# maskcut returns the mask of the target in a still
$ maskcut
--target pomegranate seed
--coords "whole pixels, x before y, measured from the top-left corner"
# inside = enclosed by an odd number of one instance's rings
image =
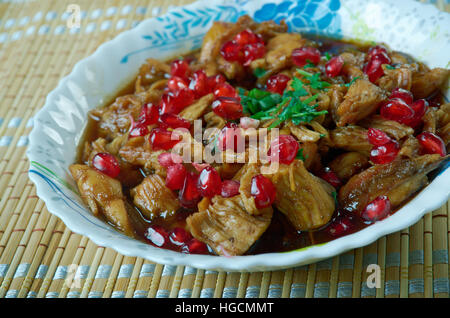
[[[376,55],[383,53],[387,55],[387,51],[385,47],[378,45],[374,47],[372,47],[369,49],[367,54],[369,59],[373,58]]]
[[[189,63],[185,60],[176,60],[171,63],[171,66],[170,73],[172,77],[176,76],[181,78],[186,79],[189,77],[190,70]]]
[[[259,43],[263,43],[263,41],[261,37],[257,34],[253,33],[250,29],[246,29],[235,36],[234,40],[238,45],[243,46],[248,44]]]
[[[167,113],[160,115],[160,122],[167,126],[172,128],[174,129],[178,128],[182,128],[189,129],[191,125],[191,123],[187,120],[179,116],[173,114]]]
[[[268,152],[269,157],[271,162],[279,162],[283,164],[289,164],[293,162],[298,152],[299,148],[299,144],[292,135],[281,135],[272,142]]]
[[[335,77],[339,75],[341,71],[344,64],[344,61],[342,57],[340,56],[335,56],[328,61],[325,66],[326,75],[329,77]]]
[[[319,174],[318,176],[326,181],[333,186],[333,187],[338,188],[342,185],[342,183],[338,176],[328,167],[325,167]]]
[[[130,120],[131,124],[130,125],[129,138],[137,137],[140,136],[144,136],[148,134],[149,132],[147,125],[144,124],[140,122],[135,122],[132,116],[130,114]]]
[[[423,132],[416,137],[418,140],[421,146],[422,152],[426,154],[440,154],[442,157],[446,155],[446,149],[445,144],[441,138],[435,134],[434,134],[430,132]]]
[[[225,83],[217,84],[215,87],[213,92],[215,97],[229,97],[233,98],[240,99],[238,94],[236,90],[233,86],[226,82]]]
[[[391,62],[391,60],[386,52],[380,52],[376,54],[374,54],[371,58],[371,60],[379,60],[381,64],[390,64]]]
[[[382,65],[381,61],[376,59],[371,59],[365,66],[363,70],[366,75],[367,73],[370,82],[374,83],[377,79],[384,75],[384,72],[381,65]]]
[[[393,120],[403,124],[407,124],[415,115],[414,110],[409,106],[401,99],[394,98],[394,99],[384,102],[380,108],[380,112],[381,116],[387,119]]]
[[[159,116],[158,114],[159,112],[158,107],[150,103],[146,104],[144,104],[141,109],[141,111],[136,124],[146,126],[154,124],[158,121]]]
[[[199,70],[195,72],[194,73],[189,84],[189,89],[193,91],[195,95],[196,98],[199,98],[209,93],[210,93],[209,86],[208,88],[207,82],[207,78],[206,74],[203,70]]]
[[[348,233],[353,229],[355,225],[351,216],[345,215],[344,216],[340,215],[327,227],[327,233],[332,236],[335,237],[340,237],[346,234],[350,234]]]
[[[414,117],[405,123],[411,127],[416,128],[421,122],[423,117],[428,109],[429,105],[427,101],[423,99],[419,99],[410,104],[411,109],[413,109],[414,113]]]
[[[214,90],[217,86],[218,85],[225,83],[226,81],[225,77],[221,74],[216,74],[218,75],[208,77],[207,80],[207,85],[209,90],[214,91]]]
[[[179,227],[175,227],[171,232],[169,236],[169,238],[172,244],[179,246],[181,246],[186,243],[193,239],[192,238],[191,234],[184,229]]]
[[[194,238],[193,239],[189,241],[185,244],[182,247],[182,252],[188,254],[208,254],[208,249],[206,244]]]
[[[159,154],[157,158],[157,159],[160,165],[167,168],[168,167],[178,163],[182,163],[183,160],[182,157],[177,154],[168,152],[167,152]]]
[[[167,94],[163,94],[160,105],[160,114],[170,113],[174,114],[178,114],[183,108],[189,105],[194,101],[195,97],[193,92],[189,89],[182,89],[175,92],[171,92]]]
[[[230,149],[237,153],[242,153],[245,149],[245,141],[240,129],[235,123],[228,123],[222,130],[218,138],[218,146],[222,151]]]
[[[92,166],[97,170],[109,176],[109,177],[113,178],[117,177],[120,173],[120,167],[118,162],[116,158],[112,155],[108,153],[98,153],[93,157],[92,162]]]
[[[296,66],[301,67],[305,65],[309,62],[314,64],[318,64],[320,62],[320,58],[321,56],[320,52],[317,48],[311,47],[300,47],[302,48],[297,48],[292,51],[292,58],[293,62]]]
[[[243,65],[246,66],[250,65],[251,62],[264,56],[266,51],[265,48],[264,44],[260,43],[251,43],[253,44],[248,44],[244,46],[244,61]]]
[[[212,197],[221,193],[221,184],[222,182],[219,173],[212,167],[210,166],[203,169],[200,174],[198,180],[198,188],[202,196],[207,197]]]
[[[188,87],[188,83],[183,78],[176,76],[172,76],[168,81],[167,88],[168,86],[169,91],[174,92],[176,92],[183,89],[187,89]]]
[[[380,146],[385,144],[391,141],[391,138],[383,131],[379,129],[373,128],[369,128],[368,131],[368,137],[369,143],[370,143],[375,146]]]
[[[259,120],[248,117],[241,117],[240,120],[240,127],[244,129],[253,128],[258,128],[260,121]]]
[[[266,87],[267,91],[274,93],[283,94],[284,90],[285,90],[287,85],[291,78],[286,75],[279,73],[280,74],[273,75],[269,78],[266,84]]]
[[[391,141],[383,145],[377,146],[372,149],[370,155],[370,160],[375,164],[386,164],[392,162],[396,157],[398,153],[400,148],[398,142],[393,140],[391,140]]]
[[[164,247],[169,242],[169,238],[168,234],[165,229],[159,226],[153,225],[148,228],[144,235],[150,242],[158,247]]]
[[[157,150],[160,149],[164,150],[168,150],[172,148],[181,140],[180,136],[177,135],[172,132],[167,130],[163,128],[154,128],[151,132],[149,138],[153,150]]]
[[[255,204],[258,209],[264,208],[269,206],[275,201],[276,195],[276,189],[271,180],[264,176],[260,174],[252,178],[251,189],[251,194],[255,200]]]
[[[188,172],[184,181],[183,186],[179,192],[179,197],[180,203],[183,207],[188,208],[195,208],[197,203],[201,200],[201,195],[197,187],[198,181],[198,175],[192,172]]]
[[[363,70],[365,74],[367,74],[371,82],[374,82],[379,78],[384,75],[384,72],[382,68],[382,64],[390,64],[391,61],[387,54],[388,53],[381,52],[380,53],[374,54],[369,61],[365,66]]]
[[[241,50],[241,46],[237,43],[234,41],[227,41],[222,47],[220,51],[221,54],[226,61],[233,62],[239,62],[243,60],[243,53]]]
[[[392,99],[397,98],[403,100],[406,104],[410,105],[413,101],[413,96],[411,92],[401,88],[397,88],[393,90],[389,98]]]
[[[167,168],[165,184],[169,189],[174,190],[178,190],[182,188],[186,177],[187,172],[185,167],[180,163],[178,163],[167,167]]]
[[[387,196],[379,196],[369,203],[361,214],[361,217],[365,220],[370,222],[374,222],[380,220],[384,218],[390,213],[391,209],[391,205],[389,200]]]
[[[238,119],[242,117],[243,111],[242,105],[241,105],[239,100],[235,98],[229,97],[218,97],[212,104],[212,108],[215,113],[220,116],[228,120],[234,120]]]
[[[240,184],[238,181],[232,180],[225,180],[222,182],[221,189],[221,196],[226,198],[231,197],[232,197],[239,194],[239,190]]]

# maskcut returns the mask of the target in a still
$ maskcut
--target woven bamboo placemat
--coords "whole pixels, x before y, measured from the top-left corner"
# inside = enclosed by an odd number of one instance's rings
[[[312,265],[271,272],[233,273],[199,270],[186,266],[166,266],[138,258],[124,256],[110,249],[95,245],[87,238],[71,232],[58,218],[50,214],[43,203],[36,195],[34,186],[27,177],[29,164],[25,154],[33,116],[43,106],[46,96],[57,84],[60,78],[68,74],[76,62],[89,55],[102,43],[109,40],[122,31],[135,25],[146,18],[163,14],[173,6],[187,4],[193,0],[107,0],[47,0],[43,1],[9,1],[0,3],[0,148],[0,297],[45,297],[49,298],[90,297],[318,297],[449,297],[449,266],[448,261],[450,232],[449,203],[424,217],[415,225],[400,232],[383,237],[373,244]],[[72,3],[78,4],[82,11],[81,30],[76,33],[66,28],[67,6]],[[366,268],[370,264],[378,264],[381,269],[381,288],[369,288],[366,282],[369,275]],[[450,11],[449,1],[432,1],[442,10]]]

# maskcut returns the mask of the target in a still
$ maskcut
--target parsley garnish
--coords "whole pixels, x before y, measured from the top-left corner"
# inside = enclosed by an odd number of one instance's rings
[[[310,68],[315,68],[316,66],[316,65],[312,63],[308,63],[302,67],[305,69]]]
[[[327,52],[324,53],[326,54],[324,54],[327,61],[329,61],[331,59],[331,55]]]
[[[297,69],[297,72],[305,77],[309,82],[311,87],[315,89],[320,90],[324,89],[330,86],[331,84],[325,81],[322,81],[320,78],[320,72],[316,73],[313,74],[300,69]]]
[[[304,86],[308,85],[302,82],[299,78],[293,76],[290,86],[291,89],[286,89],[282,95],[255,88],[248,91],[242,88],[238,88],[238,92],[240,97],[244,112],[250,115],[251,119],[266,120],[275,119],[268,129],[273,128],[290,119],[296,125],[306,122],[310,122],[316,117],[327,113],[327,111],[316,111],[317,105],[316,101],[319,95],[318,93],[303,100],[300,98],[310,95]],[[317,90],[325,89],[330,83],[320,80],[320,73],[313,74],[299,69],[298,72],[307,78],[311,87]]]
[[[350,87],[356,80],[360,78],[361,77],[357,76],[353,78],[349,83],[343,84],[343,86],[348,87]]]
[[[295,158],[300,160],[305,161],[306,159],[304,155],[303,154],[303,148],[299,148],[299,149]]]
[[[395,69],[395,67],[391,65],[387,64],[386,63],[386,68],[391,70],[394,69]]]
[[[336,207],[338,204],[337,193],[338,192],[334,191],[332,192],[331,193],[331,194],[335,202]]]
[[[244,88],[238,88],[238,93],[241,99],[241,103],[243,107],[244,113],[255,114],[262,111],[268,110],[272,108],[282,101],[281,95],[262,90],[255,88],[247,92]]]
[[[266,70],[262,68],[256,68],[253,72],[254,76],[258,78],[262,77],[263,76],[267,73],[267,70]]]

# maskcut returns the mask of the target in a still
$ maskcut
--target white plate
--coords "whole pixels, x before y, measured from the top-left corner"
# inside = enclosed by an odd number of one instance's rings
[[[450,191],[450,168],[443,167],[434,181],[410,202],[393,215],[384,220],[355,233],[324,244],[289,252],[248,256],[226,257],[199,255],[188,255],[151,246],[125,236],[92,215],[80,198],[67,168],[75,161],[76,148],[86,124],[87,112],[108,100],[121,88],[135,77],[140,65],[149,57],[164,59],[199,47],[203,36],[214,20],[235,21],[241,14],[250,14],[256,21],[285,19],[292,30],[333,36],[339,38],[350,38],[385,42],[393,49],[405,52],[433,67],[448,67],[450,47],[450,15],[439,11],[433,6],[411,1],[360,1],[356,0],[294,1],[279,1],[207,0],[174,9],[163,16],[146,20],[134,28],[119,35],[114,39],[100,46],[95,53],[76,64],[72,72],[48,95],[45,105],[35,118],[27,154],[31,163],[29,176],[36,186],[38,196],[45,201],[49,211],[59,217],[73,231],[86,236],[99,245],[112,248],[125,255],[141,257],[159,263],[175,265],[186,265],[198,268],[233,271],[258,271],[278,269],[310,263],[336,255],[348,250],[367,245],[384,235],[403,229],[415,223],[426,213],[438,208],[448,200]],[[445,93],[448,99],[449,92],[448,88]]]

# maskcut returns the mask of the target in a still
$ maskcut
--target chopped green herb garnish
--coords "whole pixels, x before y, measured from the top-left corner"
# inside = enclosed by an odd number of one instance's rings
[[[263,68],[256,68],[253,72],[254,76],[258,78],[262,77],[263,76],[267,73],[267,72],[268,71]]]
[[[353,78],[349,83],[343,84],[343,86],[348,87],[350,87],[356,80],[360,78],[361,77],[357,76]]]
[[[299,148],[299,149],[295,158],[300,160],[305,161],[306,159],[304,155],[303,154],[303,148]]]
[[[324,54],[327,61],[329,61],[331,59],[331,55],[327,52],[324,53],[326,54]]]
[[[273,128],[290,119],[296,125],[306,122],[310,122],[316,117],[327,113],[327,111],[317,111],[317,100],[319,93],[302,100],[301,97],[305,97],[309,95],[308,91],[304,85],[308,85],[317,90],[321,90],[331,85],[331,84],[320,79],[320,73],[310,73],[299,68],[297,71],[309,80],[309,84],[304,84],[300,78],[293,77],[290,85],[290,89],[286,89],[282,95],[255,88],[248,91],[242,88],[238,88],[238,93],[240,97],[244,112],[250,115],[251,118],[262,120],[274,120],[268,129]]]
[[[325,81],[322,81],[320,78],[320,72],[316,73],[313,74],[300,69],[297,69],[297,72],[305,77],[309,81],[309,85],[313,88],[319,90],[325,89],[326,88],[330,86],[331,84]]]
[[[243,111],[252,115],[264,111],[268,110],[274,107],[282,101],[281,95],[262,90],[255,88],[247,92],[244,88],[238,88],[238,93],[241,99],[241,103],[243,107]]]
[[[316,67],[316,65],[312,63],[308,63],[302,67],[305,69],[310,68],[312,68]]]
[[[395,69],[395,67],[391,65],[387,64],[386,67],[386,68],[391,70],[394,69]]]
[[[336,207],[338,204],[337,193],[338,192],[334,191],[332,192],[331,193],[331,194],[334,199]]]

